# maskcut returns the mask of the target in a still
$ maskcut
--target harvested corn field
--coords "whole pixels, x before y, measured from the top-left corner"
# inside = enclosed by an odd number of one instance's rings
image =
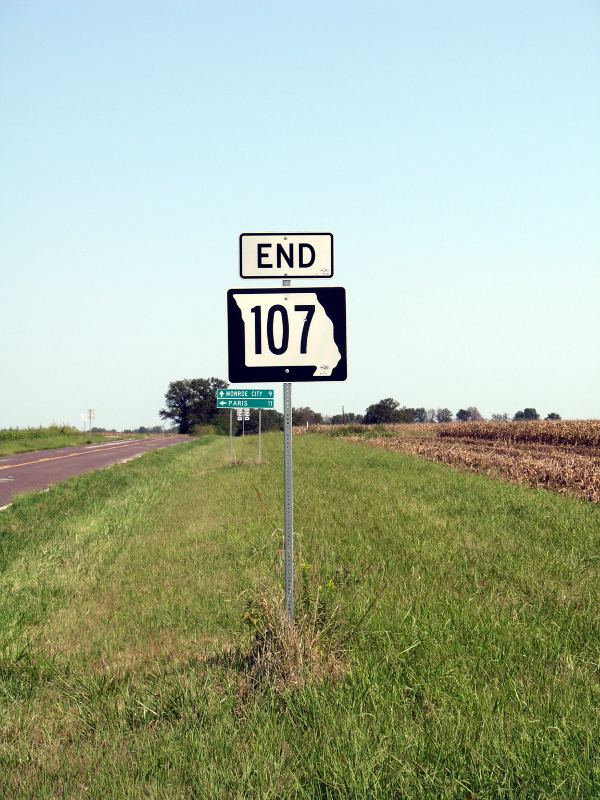
[[[444,438],[492,441],[493,442],[536,444],[575,447],[598,450],[600,446],[600,420],[581,420],[561,421],[539,420],[541,421],[489,422],[476,422],[443,424],[436,427],[439,437]]]
[[[406,452],[434,461],[439,461],[461,468],[563,493],[567,493],[600,504],[600,421],[576,421],[492,422],[473,422],[438,425],[413,425],[363,426],[362,432],[357,425],[352,429],[340,430],[338,434],[386,449]]]

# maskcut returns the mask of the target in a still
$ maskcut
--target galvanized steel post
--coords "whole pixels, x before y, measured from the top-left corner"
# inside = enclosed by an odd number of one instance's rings
[[[284,562],[285,584],[285,604],[288,621],[293,625],[294,609],[294,576],[293,553],[293,474],[292,451],[292,416],[291,383],[284,383],[284,514]]]
[[[261,463],[262,459],[262,409],[258,408],[258,463]]]

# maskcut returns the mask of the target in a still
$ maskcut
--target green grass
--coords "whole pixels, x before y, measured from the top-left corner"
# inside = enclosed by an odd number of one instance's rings
[[[110,441],[110,438],[97,433],[84,433],[71,426],[60,426],[54,425],[46,428],[26,428],[0,429],[0,456],[10,455],[41,450],[55,449],[64,447]]]
[[[46,438],[50,436],[77,434],[81,432],[76,428],[67,424],[59,425],[54,424],[47,427],[38,426],[40,427],[10,428],[0,428],[0,441],[7,440]]]
[[[77,435],[66,435],[52,436],[44,438],[26,439],[26,438],[13,441],[0,441],[0,456],[4,456],[22,453],[45,450],[56,449],[65,447],[111,441],[109,439],[99,434],[81,433]],[[114,437],[117,438],[127,438],[125,437]]]
[[[0,515],[0,797],[178,798],[597,798],[600,794],[599,724],[600,688],[599,508],[576,500],[455,471],[440,465],[323,436],[294,438],[297,556],[336,591],[348,640],[347,671],[340,681],[262,693],[240,701],[238,676],[221,654],[249,639],[242,618],[248,589],[279,590],[281,579],[282,435],[265,435],[265,464],[255,465],[256,437],[235,440],[240,466],[227,466],[227,439],[214,437],[150,454],[131,463],[71,480],[43,494],[23,497]]]

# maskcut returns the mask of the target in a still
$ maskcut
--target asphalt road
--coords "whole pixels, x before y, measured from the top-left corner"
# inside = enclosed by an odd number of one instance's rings
[[[0,508],[10,504],[15,495],[25,492],[42,490],[60,481],[117,463],[128,461],[149,451],[172,446],[190,440],[187,436],[157,436],[148,438],[33,452],[9,456],[0,457]]]

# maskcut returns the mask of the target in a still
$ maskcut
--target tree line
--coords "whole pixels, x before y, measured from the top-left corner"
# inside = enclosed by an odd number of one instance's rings
[[[158,412],[162,420],[170,421],[183,434],[191,433],[199,426],[211,425],[219,432],[229,432],[229,411],[217,408],[217,391],[229,387],[226,381],[212,377],[180,380],[170,382],[165,398],[165,407]],[[395,398],[387,397],[369,406],[364,413],[345,412],[333,415],[324,415],[308,407],[297,407],[292,410],[293,425],[336,424],[356,423],[369,424],[408,423],[448,423],[455,420],[461,422],[484,420],[483,416],[474,405],[458,409],[455,414],[448,408],[403,407]],[[262,430],[283,430],[283,414],[274,410],[262,410]],[[493,414],[491,419],[495,421],[540,419],[540,415],[534,407],[526,407],[510,417],[507,413]],[[245,432],[252,433],[258,431],[258,413],[251,413],[249,421],[244,424]],[[547,415],[547,420],[561,420],[560,415],[554,411]],[[240,432],[242,426],[234,420],[236,433]]]
[[[348,423],[367,424],[412,423],[447,423],[455,421],[463,422],[484,420],[483,416],[475,406],[459,409],[455,414],[448,408],[427,409],[423,407],[416,408],[401,406],[399,402],[391,398],[386,398],[369,406],[363,414],[347,412],[330,416],[320,414],[308,407],[293,409],[293,425],[320,424],[344,424]],[[516,412],[512,418],[514,420],[533,420],[540,419],[540,415],[535,408],[526,408]],[[492,415],[492,421],[503,421],[511,419],[507,413]],[[560,415],[552,411],[546,418],[550,420],[561,420]]]
[[[422,407],[417,408],[401,406],[399,402],[392,398],[385,398],[367,407],[364,415],[352,414],[335,415],[329,418],[324,418],[322,422],[330,422],[334,424],[343,424],[347,422],[356,422],[366,424],[406,423],[449,423],[455,420],[459,422],[476,421],[484,420],[483,416],[475,405],[458,409],[455,415],[450,409],[444,407],[435,409]],[[517,411],[512,418],[514,420],[533,420],[540,419],[540,415],[535,408],[527,407],[523,410]],[[505,421],[511,419],[508,413],[492,414],[492,421]],[[552,411],[545,419],[560,420],[560,415]]]

